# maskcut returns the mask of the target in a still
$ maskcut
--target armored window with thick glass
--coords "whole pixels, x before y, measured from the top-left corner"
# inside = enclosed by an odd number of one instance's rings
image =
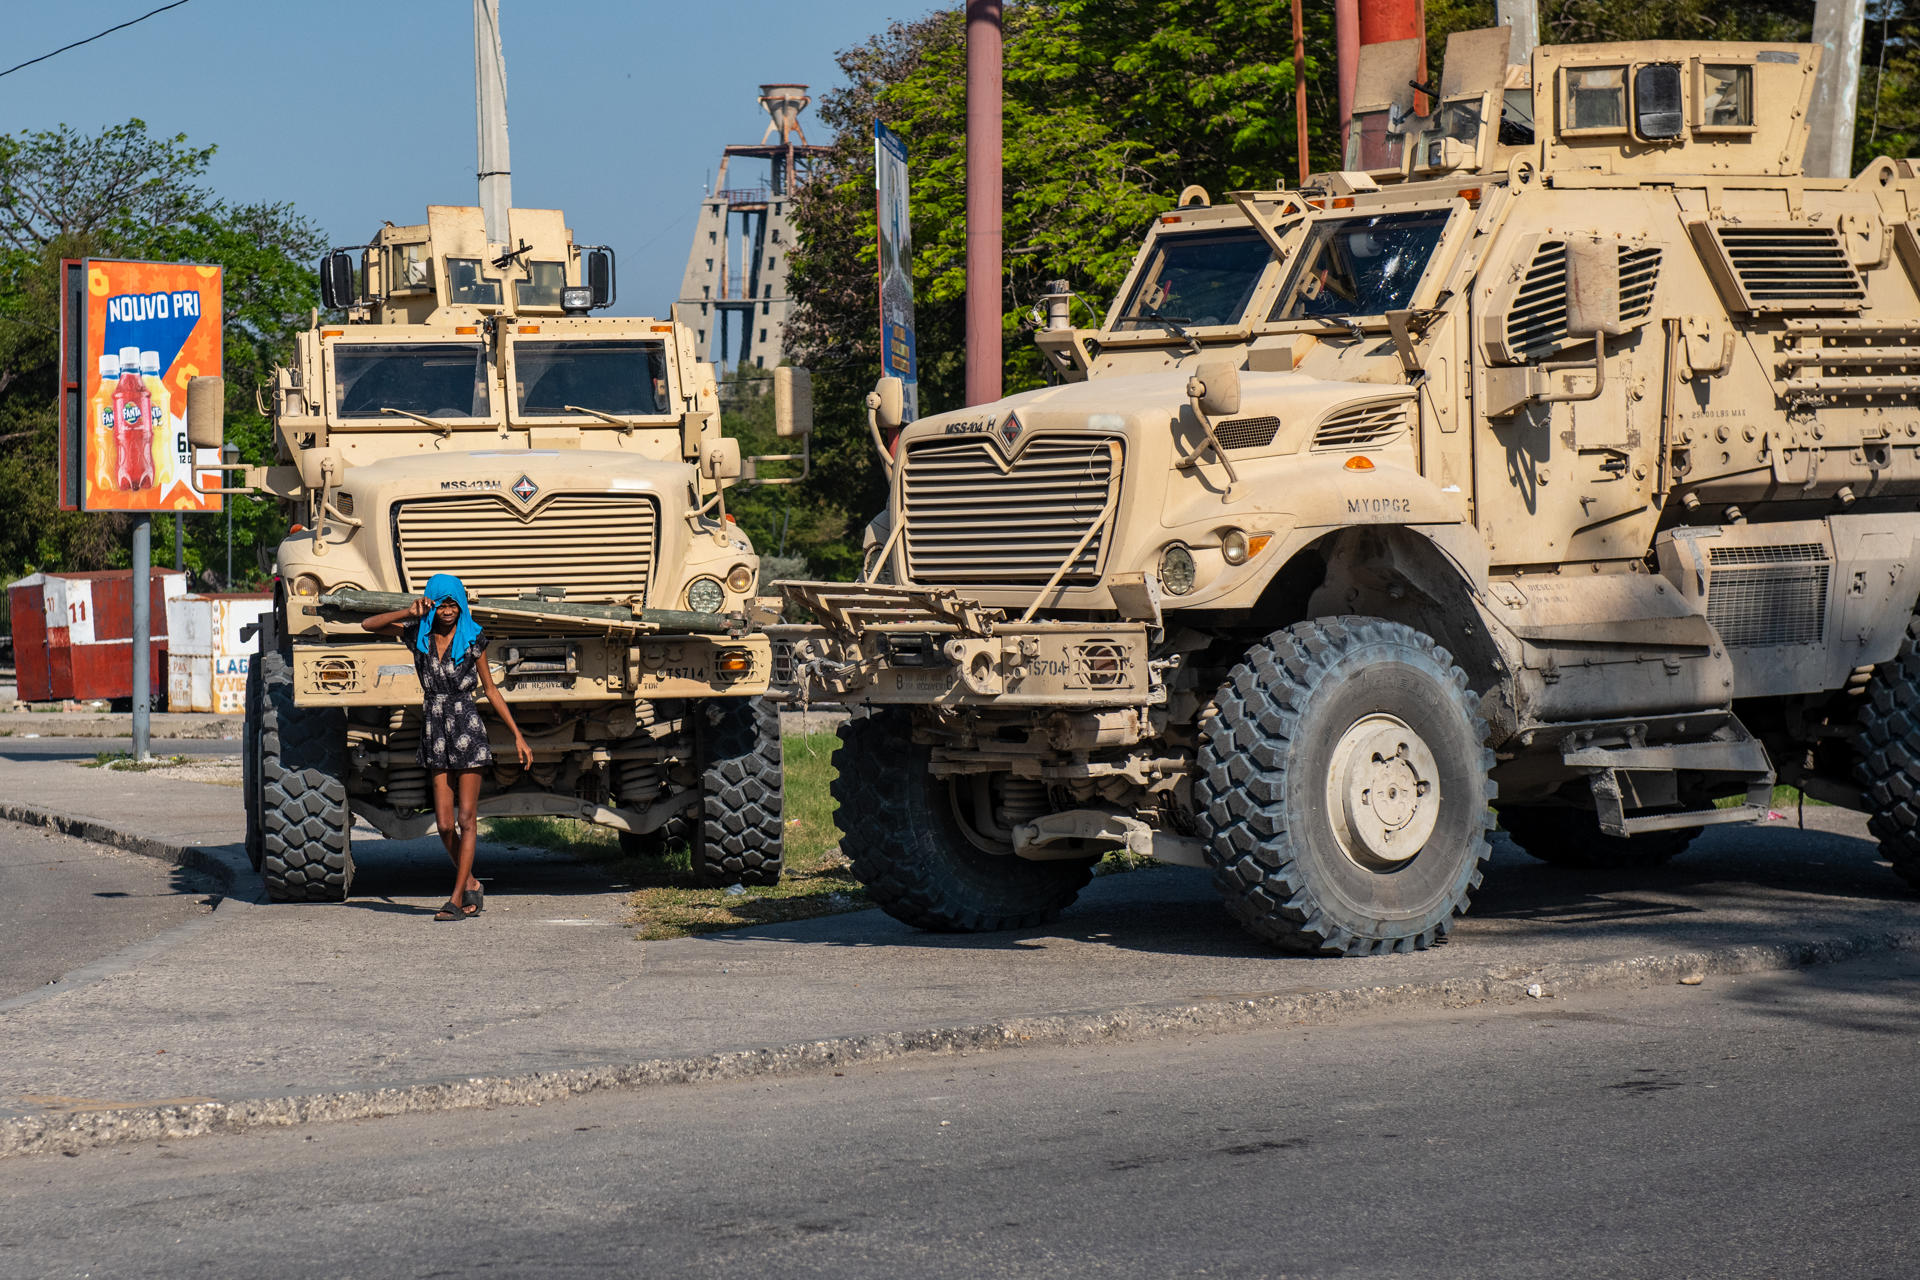
[[[561,292],[565,285],[565,265],[560,262],[533,261],[528,264],[529,280],[515,283],[517,305],[523,306],[557,307],[562,305]]]
[[[1625,67],[1569,67],[1564,73],[1566,90],[1564,127],[1567,132],[1596,131],[1623,131],[1627,123],[1626,84]]]
[[[449,258],[447,262],[449,275],[449,301],[454,304],[475,305],[499,305],[501,301],[500,281],[481,278],[481,261],[476,258]]]
[[[1745,65],[1702,64],[1699,85],[1700,108],[1699,127],[1706,130],[1719,129],[1748,130],[1753,124],[1752,83],[1752,67]]]
[[[335,345],[330,348],[333,367],[336,414],[342,418],[387,418],[398,426],[404,423],[383,411],[391,408],[440,420],[482,418],[490,416],[485,350],[477,343],[409,343],[405,344]]]
[[[1408,306],[1451,215],[1445,208],[1426,211],[1323,220],[1313,227],[1297,254],[1295,272],[1269,318],[1275,321],[1379,316]]]
[[[1156,327],[1164,322],[1185,326],[1219,326],[1240,323],[1272,255],[1265,241],[1251,228],[1227,231],[1174,233],[1159,236],[1117,322],[1116,328]]]
[[[1399,171],[1407,135],[1395,128],[1392,109],[1354,112],[1349,127],[1345,165],[1346,169],[1371,172]]]
[[[602,340],[572,340],[564,341],[517,341],[513,347],[517,407],[519,417],[576,416],[584,409],[621,417],[659,416],[669,412],[666,351],[662,342],[650,341]]]

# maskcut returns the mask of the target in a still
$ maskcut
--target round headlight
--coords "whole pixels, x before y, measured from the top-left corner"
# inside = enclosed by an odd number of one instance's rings
[[[1245,562],[1249,555],[1249,545],[1247,535],[1239,529],[1231,529],[1223,536],[1221,548],[1223,557],[1227,564],[1237,566]]]
[[[1175,543],[1167,547],[1160,562],[1160,576],[1163,587],[1173,595],[1185,595],[1194,588],[1196,575],[1195,564],[1190,551],[1182,544]]]
[[[700,577],[690,583],[686,592],[687,604],[691,610],[704,613],[719,613],[725,602],[724,590],[719,580],[709,577]]]
[[[745,595],[752,590],[755,580],[755,570],[751,567],[743,564],[734,566],[728,575],[726,582],[728,589],[738,595]]]
[[[304,597],[314,597],[321,594],[322,585],[317,576],[307,573],[302,573],[295,576],[292,581],[291,588],[294,595]]]

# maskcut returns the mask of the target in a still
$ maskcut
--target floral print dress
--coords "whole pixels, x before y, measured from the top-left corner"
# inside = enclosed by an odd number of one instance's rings
[[[475,699],[481,683],[477,664],[485,658],[487,638],[483,631],[464,655],[438,655],[430,639],[426,654],[417,648],[418,624],[408,627],[403,637],[413,652],[416,670],[423,692],[423,720],[418,761],[427,770],[444,771],[480,768],[493,762],[487,732]]]

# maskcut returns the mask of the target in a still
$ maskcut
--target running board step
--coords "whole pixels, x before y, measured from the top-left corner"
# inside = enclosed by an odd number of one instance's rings
[[[1644,832],[1762,820],[1768,812],[1775,775],[1762,744],[1751,736],[1737,720],[1729,719],[1711,740],[1661,743],[1632,742],[1609,746],[1571,740],[1562,745],[1562,762],[1588,774],[1601,830],[1611,836],[1629,836]],[[1677,793],[1679,774],[1712,775],[1720,782],[1745,784],[1745,802],[1740,806],[1675,812],[1665,808]],[[1638,809],[1659,807],[1657,811],[1628,815],[1629,804]]]

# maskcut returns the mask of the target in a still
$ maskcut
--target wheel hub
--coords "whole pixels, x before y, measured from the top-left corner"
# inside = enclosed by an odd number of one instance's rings
[[[1327,803],[1335,834],[1348,858],[1372,869],[1389,869],[1405,863],[1423,848],[1436,826],[1441,801],[1436,761],[1421,737],[1399,718],[1378,712],[1361,719],[1343,734],[1332,755],[1327,787]]]

